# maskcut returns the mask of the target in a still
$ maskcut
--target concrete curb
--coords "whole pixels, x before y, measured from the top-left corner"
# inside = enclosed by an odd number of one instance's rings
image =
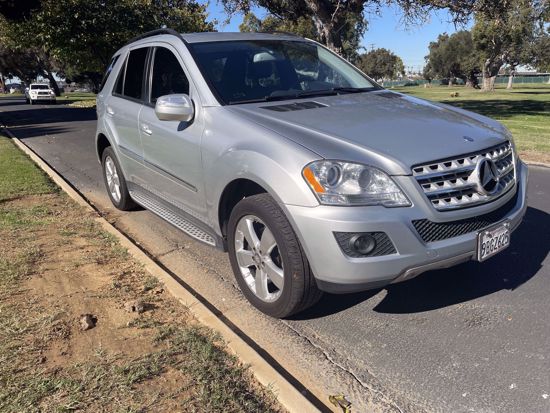
[[[148,272],[164,284],[167,290],[183,304],[188,307],[191,313],[203,324],[220,334],[227,346],[240,360],[244,364],[249,366],[251,372],[259,383],[272,390],[280,404],[291,413],[321,412],[320,410],[301,393],[250,346],[209,309],[206,305],[199,301],[192,293],[179,283],[167,272],[138,247],[126,236],[101,216],[97,212],[86,200],[55,171],[34,152],[17,138],[6,128],[2,128],[18,147],[25,153],[65,192],[76,202],[90,212],[96,215],[95,220],[101,225],[103,229],[116,237],[124,248],[139,262],[143,265]]]
[[[550,168],[550,164],[541,162],[531,162],[527,161],[526,163],[528,166],[532,166],[544,168]]]

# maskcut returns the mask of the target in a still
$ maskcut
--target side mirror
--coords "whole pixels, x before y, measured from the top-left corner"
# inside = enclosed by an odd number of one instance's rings
[[[174,94],[159,97],[156,102],[155,108],[155,112],[159,120],[168,121],[182,121],[187,122],[193,119],[194,115],[194,109],[193,102],[187,94]]]

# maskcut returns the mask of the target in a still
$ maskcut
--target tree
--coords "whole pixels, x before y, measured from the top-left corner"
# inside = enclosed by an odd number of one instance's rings
[[[530,50],[531,62],[532,66],[536,68],[539,72],[550,72],[550,33],[543,33],[535,39],[531,46]]]
[[[289,22],[295,22],[302,18],[311,21],[315,27],[316,37],[323,43],[334,51],[347,57],[353,59],[356,55],[358,47],[367,27],[366,12],[377,13],[382,5],[391,4],[397,5],[402,11],[406,22],[421,22],[426,20],[431,10],[449,9],[455,23],[465,23],[469,21],[473,13],[482,13],[487,16],[499,16],[508,9],[508,3],[513,0],[490,1],[486,0],[220,0],[230,16],[236,13],[248,14],[254,5],[265,9],[273,16],[282,21]],[[549,0],[529,0],[533,3],[545,3]]]
[[[452,86],[452,80],[456,78],[462,79],[467,86],[477,87],[477,76],[480,72],[479,59],[475,52],[472,37],[470,31],[460,31],[451,35],[445,34],[439,35],[437,41],[429,43],[429,54],[426,58],[427,63],[424,74],[428,73],[431,78],[436,77],[445,78],[449,78],[449,86]]]
[[[482,12],[478,13],[475,18],[475,22],[472,32],[475,49],[479,53],[481,61],[483,78],[483,90],[489,91],[494,89],[494,83],[497,75],[505,63],[514,67],[521,63],[521,50],[526,48],[528,43],[532,38],[538,23],[546,6],[544,1],[540,2],[528,0],[505,0],[501,2],[507,7],[496,14],[492,15]]]
[[[317,40],[317,33],[312,20],[304,17],[300,17],[294,21],[290,21],[282,19],[274,15],[268,15],[262,20],[252,13],[247,13],[244,17],[239,29],[242,32],[273,32],[277,31],[294,33],[300,36]]]
[[[386,79],[393,79],[400,75],[404,76],[404,65],[402,59],[387,49],[379,48],[364,54],[360,55],[356,65],[364,72],[375,79],[379,80]]]
[[[40,8],[41,0],[3,0],[0,4],[0,13],[6,20],[11,21],[20,21],[24,19],[29,17],[32,11]]]
[[[54,72],[60,72],[58,64],[50,52],[45,46],[35,43],[34,33],[26,20],[20,21],[9,21],[0,16],[0,40],[2,56],[0,63],[0,71],[9,75],[18,77],[25,82],[29,83],[38,76],[41,76],[48,79],[57,96],[59,93],[59,89],[54,77]]]
[[[206,8],[192,0],[123,0],[112,2],[102,2],[83,0],[43,0],[42,8],[35,18],[39,42],[49,45],[55,57],[61,61],[68,75],[73,78],[78,76],[88,78],[97,89],[103,70],[108,64],[114,52],[132,38],[145,32],[163,27],[169,27],[181,32],[214,31],[214,26],[206,21]]]
[[[350,59],[355,59],[361,38],[366,29],[366,21],[363,16],[364,6],[364,1],[348,0],[299,0],[295,1],[283,0],[221,0],[228,14],[242,13],[249,16],[252,6],[259,6],[265,8],[270,14],[260,23],[260,28],[264,27],[261,31],[267,31],[265,27],[271,27],[277,30],[291,31],[298,34],[305,29],[312,38],[317,39],[338,53]],[[242,27],[246,30],[253,27],[260,21],[250,18]]]
[[[16,24],[11,24],[8,31],[13,45],[22,50],[31,51],[44,62],[50,63],[45,70],[46,76],[53,80],[52,70],[64,73],[73,79],[84,79],[92,82],[97,90],[104,70],[114,52],[132,38],[144,32],[165,27],[169,27],[181,32],[214,30],[213,24],[206,21],[206,8],[193,0],[128,0],[106,1],[70,0],[41,0],[41,8],[33,10],[26,18]]]

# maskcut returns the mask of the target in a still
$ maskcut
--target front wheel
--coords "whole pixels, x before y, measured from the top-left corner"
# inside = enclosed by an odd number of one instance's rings
[[[260,194],[243,199],[236,205],[231,214],[228,227],[228,241],[230,261],[238,283],[245,297],[258,309],[268,315],[279,318],[289,317],[315,304],[323,294],[317,287],[307,259],[299,241],[288,220],[279,206],[269,194]]]

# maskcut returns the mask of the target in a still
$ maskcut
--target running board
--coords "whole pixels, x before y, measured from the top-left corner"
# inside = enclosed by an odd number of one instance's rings
[[[216,238],[193,223],[189,219],[184,217],[183,213],[179,213],[172,208],[164,205],[152,195],[148,194],[146,191],[139,189],[134,185],[132,185],[133,189],[129,190],[132,199],[143,207],[157,215],[185,233],[194,239],[215,247],[221,247],[216,243]]]

